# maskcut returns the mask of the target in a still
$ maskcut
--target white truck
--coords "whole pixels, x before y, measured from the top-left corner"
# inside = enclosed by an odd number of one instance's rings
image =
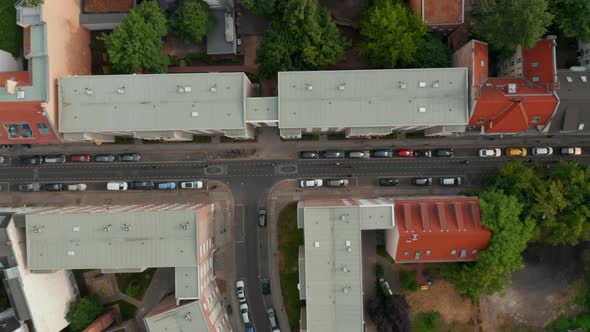
[[[87,189],[87,185],[85,184],[71,184],[67,186],[67,190],[70,191],[84,191]]]

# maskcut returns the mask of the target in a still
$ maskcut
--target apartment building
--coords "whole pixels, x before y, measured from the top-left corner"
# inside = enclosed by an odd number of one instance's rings
[[[559,87],[556,91],[560,101],[556,113],[551,122],[549,133],[554,134],[587,134],[590,130],[590,81],[590,70],[582,66],[557,71]]]

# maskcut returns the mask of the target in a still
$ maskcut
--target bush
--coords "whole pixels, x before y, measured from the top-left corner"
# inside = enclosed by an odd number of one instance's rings
[[[416,278],[417,272],[415,271],[401,270],[399,273],[400,280],[400,284],[403,290],[416,291],[419,289],[419,285],[417,283]]]
[[[583,331],[590,331],[590,312],[586,312],[570,317],[566,317],[562,315],[557,319],[548,327],[548,331],[553,331],[557,332],[570,330],[574,330],[579,328]]]
[[[76,332],[84,330],[87,327],[97,318],[105,311],[102,305],[100,305],[96,299],[89,297],[84,297],[70,303],[69,309],[67,314],[65,318],[70,323],[70,327],[71,331]]]
[[[440,313],[432,311],[433,312],[426,312],[418,313],[415,318],[412,331],[417,332],[435,332],[440,330],[442,323],[442,321]]]
[[[169,21],[170,29],[174,35],[186,42],[198,42],[202,41],[213,27],[214,21],[209,12],[209,7],[203,0],[183,0],[171,16]]]
[[[141,296],[141,288],[139,282],[136,280],[132,280],[126,288],[125,290],[125,294],[132,297],[137,298]]]
[[[376,275],[377,279],[383,278],[384,276],[384,269],[382,265],[381,264],[377,264],[376,267]]]

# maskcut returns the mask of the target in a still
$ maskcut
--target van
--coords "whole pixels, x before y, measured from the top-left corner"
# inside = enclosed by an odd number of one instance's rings
[[[128,184],[125,182],[110,182],[108,183],[107,184],[107,190],[127,190],[128,188]]]
[[[460,177],[449,177],[445,178],[441,178],[440,180],[440,184],[442,185],[449,186],[461,185],[462,183],[462,178]]]

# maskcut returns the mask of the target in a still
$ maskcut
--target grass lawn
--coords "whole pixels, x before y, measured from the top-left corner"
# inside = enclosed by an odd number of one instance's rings
[[[118,286],[120,291],[126,294],[139,300],[142,299],[145,292],[151,281],[152,277],[156,270],[157,269],[151,268],[153,269],[148,269],[140,273],[120,273],[116,274],[116,278]]]
[[[14,7],[16,0],[0,0],[0,49],[8,52],[15,56],[19,56],[23,45],[23,33],[22,28],[16,25],[16,10]]]
[[[123,321],[131,319],[134,319],[136,311],[137,311],[137,307],[125,301],[121,300],[115,302],[107,304],[106,306],[111,306],[117,304],[119,305],[119,307]]]
[[[297,202],[293,202],[284,207],[279,216],[279,229],[278,233],[279,247],[279,268],[282,293],[285,307],[288,317],[290,326],[292,331],[298,331],[299,327],[301,304],[297,287],[298,279],[298,255],[299,245],[303,244],[303,231],[297,228]]]

